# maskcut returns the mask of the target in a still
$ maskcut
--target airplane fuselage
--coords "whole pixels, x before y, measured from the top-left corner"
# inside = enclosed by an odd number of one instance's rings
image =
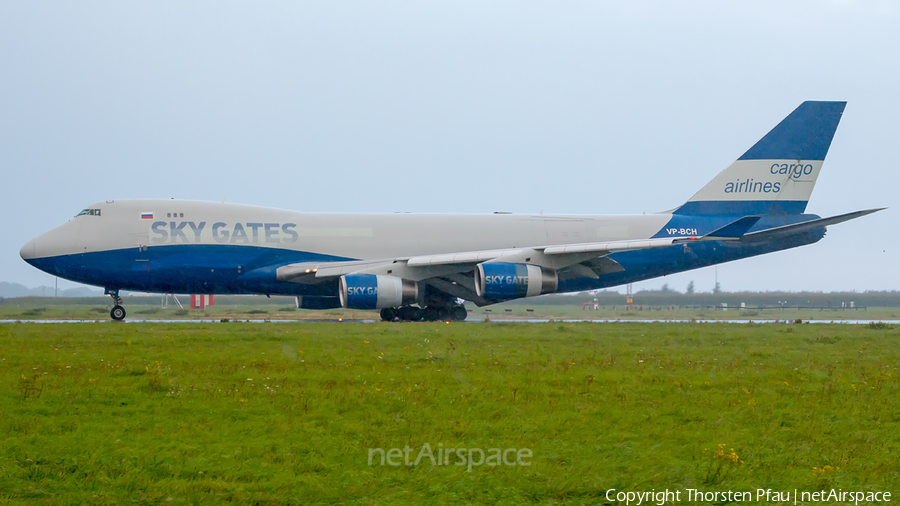
[[[388,259],[447,253],[684,236],[701,236],[740,217],[728,215],[529,215],[521,214],[303,213],[236,204],[170,200],[125,200],[101,202],[87,208],[95,213],[80,215],[30,242],[22,250],[22,257],[42,270],[70,280],[112,289],[169,293],[249,293],[318,296],[337,296],[337,283],[333,280],[315,284],[278,281],[276,269],[287,264]],[[608,256],[622,268],[594,276],[560,278],[559,292],[603,288],[815,242],[823,236],[822,231],[759,244],[700,243],[647,250],[619,252]],[[819,218],[808,214],[765,215],[751,231]]]

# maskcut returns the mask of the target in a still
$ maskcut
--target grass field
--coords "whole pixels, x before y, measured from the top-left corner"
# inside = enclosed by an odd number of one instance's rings
[[[900,330],[889,325],[568,323],[366,324],[331,323],[1,324],[0,334],[0,504],[185,504],[223,502],[246,504],[543,503],[598,504],[608,490],[692,489],[734,491],[831,489],[900,492]],[[413,466],[369,465],[369,449],[414,448],[413,459],[425,443],[434,448],[529,449],[528,465],[434,465],[426,459]]]

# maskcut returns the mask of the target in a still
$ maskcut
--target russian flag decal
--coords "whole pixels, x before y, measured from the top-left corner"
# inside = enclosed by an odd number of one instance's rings
[[[141,219],[153,219],[153,214],[152,212],[150,213],[141,213]]]

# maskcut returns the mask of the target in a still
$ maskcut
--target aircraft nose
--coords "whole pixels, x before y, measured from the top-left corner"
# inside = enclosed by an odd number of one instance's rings
[[[22,247],[20,251],[20,255],[22,259],[27,261],[35,258],[35,242],[36,241],[32,240]]]

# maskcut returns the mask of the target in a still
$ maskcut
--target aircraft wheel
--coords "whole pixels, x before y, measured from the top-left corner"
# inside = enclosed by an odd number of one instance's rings
[[[116,305],[111,309],[110,314],[111,318],[117,321],[121,321],[125,318],[126,314],[125,308],[119,305]]]
[[[394,308],[383,308],[380,313],[382,320],[386,322],[393,322],[396,316],[396,312]]]
[[[430,306],[425,308],[424,313],[424,320],[431,322],[437,321],[442,318],[441,312],[437,309]]]
[[[451,309],[451,313],[450,315],[452,320],[457,321],[464,321],[467,316],[467,309],[463,306],[455,306]]]
[[[399,316],[401,320],[408,321],[421,321],[423,316],[423,312],[420,308],[411,306],[405,306],[400,308],[398,316]]]

